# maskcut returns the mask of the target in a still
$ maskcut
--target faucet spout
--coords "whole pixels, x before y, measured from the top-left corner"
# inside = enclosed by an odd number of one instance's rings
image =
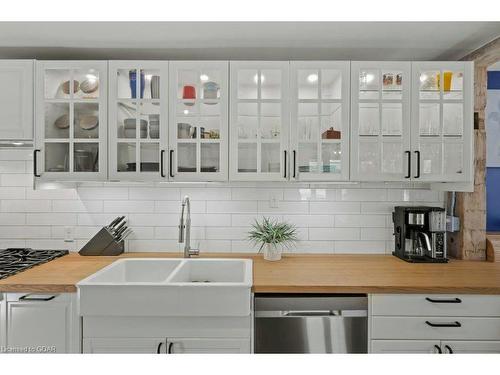
[[[179,243],[184,243],[184,257],[188,258],[194,255],[199,255],[199,249],[191,249],[190,242],[191,216],[190,218],[190,200],[188,196],[185,196],[182,201],[181,213],[179,225]],[[186,213],[186,218],[184,221],[184,216]]]

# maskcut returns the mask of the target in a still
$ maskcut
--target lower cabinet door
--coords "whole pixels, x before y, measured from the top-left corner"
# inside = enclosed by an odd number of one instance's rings
[[[483,354],[492,353],[500,353],[500,341],[464,341],[453,340],[449,341],[441,341],[441,346],[444,354],[464,354],[468,353],[470,354],[479,353],[477,354],[485,353]]]
[[[167,353],[172,354],[196,353],[219,354],[244,353],[250,353],[250,339],[193,339],[191,338],[187,339],[181,338],[177,339],[173,338],[168,340],[167,345]]]
[[[165,354],[167,350],[167,343],[166,338],[84,338],[83,343],[83,353],[116,354]]]
[[[76,347],[74,334],[76,330],[74,326],[76,317],[74,313],[71,300],[74,296],[67,294],[42,295],[34,294],[13,294],[8,295],[6,306],[7,323],[6,328],[6,343],[8,352],[29,353],[67,353],[80,351]]]
[[[419,353],[424,354],[433,353],[438,354],[442,351],[439,340],[371,340],[371,353],[380,354],[408,354]]]

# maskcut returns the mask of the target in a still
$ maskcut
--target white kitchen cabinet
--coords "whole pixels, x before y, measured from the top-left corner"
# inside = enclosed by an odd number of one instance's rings
[[[79,321],[76,311],[76,293],[50,294],[30,294],[8,293],[6,300],[6,345],[12,352],[26,350],[30,353],[79,353]]]
[[[167,341],[167,354],[223,354],[250,353],[250,340],[240,339],[218,339],[196,338],[169,338]]]
[[[321,62],[317,61],[295,61],[290,63],[291,121],[291,144],[290,167],[291,179],[303,181],[344,181],[349,180],[349,143],[350,65],[348,61]]]
[[[370,353],[377,354],[406,354],[410,353],[415,354],[432,354],[430,353],[438,354],[442,352],[439,340],[371,340],[371,349]]]
[[[411,179],[411,160],[410,139],[411,133],[410,122],[411,62],[388,62],[352,61],[351,67],[351,179],[357,181],[403,181]]]
[[[290,122],[289,99],[289,61],[230,61],[230,138],[230,180],[237,181],[285,181],[289,179],[289,134]]]
[[[34,60],[0,60],[0,80],[4,89],[0,90],[0,140],[33,140],[33,112],[34,64]]]
[[[166,338],[162,338],[85,338],[83,341],[83,352],[90,354],[166,354],[167,343]]]
[[[411,146],[414,156],[414,165],[412,177],[415,181],[444,182],[463,182],[472,181],[473,161],[473,62],[412,62],[412,122]]]
[[[109,179],[114,180],[166,181],[167,177],[165,164],[167,160],[168,130],[168,62],[162,61],[109,61]]]
[[[6,339],[6,306],[5,295],[1,293],[0,294],[0,347],[5,347]]]
[[[434,352],[446,354],[451,353],[500,353],[500,297],[492,295],[390,294],[375,294],[370,296],[369,318],[370,330],[370,347],[372,353],[411,353]]]
[[[41,180],[106,180],[107,173],[107,61],[38,61],[36,65],[36,100],[35,123],[36,145],[34,152],[34,175]]]
[[[448,354],[500,354],[500,341],[463,341],[454,340],[450,341],[442,341],[441,346],[443,353]]]
[[[229,142],[228,123],[228,61],[171,61],[169,69],[170,73],[169,128],[169,179],[173,181],[226,181],[228,177],[228,146]]]

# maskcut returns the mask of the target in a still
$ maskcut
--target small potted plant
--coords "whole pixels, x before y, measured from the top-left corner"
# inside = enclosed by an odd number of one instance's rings
[[[296,227],[289,223],[274,221],[269,218],[264,217],[260,223],[257,219],[253,224],[248,237],[251,242],[259,246],[259,252],[263,251],[265,260],[273,261],[277,261],[281,259],[281,255],[284,248],[289,248],[295,244],[298,240]]]

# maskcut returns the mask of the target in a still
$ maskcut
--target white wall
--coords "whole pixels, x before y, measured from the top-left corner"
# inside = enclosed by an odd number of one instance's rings
[[[178,223],[181,197],[187,194],[192,198],[192,246],[199,241],[202,252],[256,252],[245,239],[251,222],[257,217],[270,216],[289,221],[298,226],[300,241],[294,252],[341,253],[388,253],[393,250],[391,212],[394,205],[443,205],[444,199],[443,193],[412,187],[407,184],[382,184],[314,185],[285,183],[173,184],[82,183],[77,189],[59,190],[32,190],[32,151],[20,150],[0,150],[0,247],[64,248],[77,251],[102,226],[118,215],[127,214],[130,226],[134,231],[127,241],[128,251],[177,251]],[[66,225],[74,229],[75,242],[64,242]],[[279,198],[279,208],[271,208],[269,202],[271,195]]]

